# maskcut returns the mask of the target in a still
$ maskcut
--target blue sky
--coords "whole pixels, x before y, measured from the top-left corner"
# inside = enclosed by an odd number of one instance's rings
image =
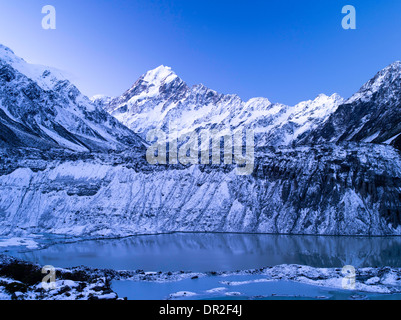
[[[222,93],[235,93],[245,100],[254,97],[267,97],[272,101],[292,105],[303,100],[312,99],[320,93],[331,94],[335,92],[348,98],[378,71],[396,60],[401,60],[401,1],[397,0],[305,0],[244,1],[208,0],[145,0],[125,1],[83,0],[79,1],[63,0],[0,0],[0,43],[10,47],[17,54],[30,62],[48,65],[67,71],[81,91],[90,96],[96,94],[119,95],[131,86],[141,74],[162,64],[172,67],[177,74],[190,85],[201,83]],[[45,30],[41,28],[42,7],[49,4],[57,9],[57,30]],[[357,30],[342,30],[341,23],[343,16],[341,10],[344,5],[354,5],[357,12]]]

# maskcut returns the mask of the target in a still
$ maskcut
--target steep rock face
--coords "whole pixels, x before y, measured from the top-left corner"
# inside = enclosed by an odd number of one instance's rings
[[[312,148],[272,148],[258,151],[254,174],[250,176],[237,176],[232,166],[217,167],[201,166],[151,166],[136,154],[76,156],[56,153],[52,158],[43,159],[43,155],[30,153],[32,157],[23,159],[17,154],[10,153],[7,161],[1,156],[0,197],[0,233],[4,235],[28,232],[45,232],[87,236],[123,236],[138,233],[154,233],[180,231],[256,232],[271,233],[346,235],[388,235],[401,234],[400,204],[401,194],[401,163],[399,155],[392,147],[384,146],[350,144],[342,147],[331,145]]]
[[[376,76],[369,81],[354,95],[343,104],[339,106],[335,112],[331,114],[327,121],[321,125],[315,130],[300,136],[297,142],[298,144],[352,141],[359,141],[377,143],[390,144],[401,150],[401,62],[396,62],[377,73]]]
[[[301,134],[312,130],[324,122],[333,111],[343,102],[342,98],[335,94],[329,97],[325,95],[319,95],[316,99],[303,102],[293,107],[280,104],[274,104],[265,98],[254,98],[245,103],[236,95],[227,95],[221,94],[202,85],[196,85],[190,88],[168,67],[161,66],[146,73],[128,90],[121,96],[108,101],[97,100],[107,111],[121,122],[145,139],[148,131],[155,128],[163,129],[168,133],[170,129],[176,131],[179,136],[202,129],[215,129],[221,132],[228,130],[234,131],[248,129],[254,129],[257,145],[288,145],[292,142]]]
[[[29,64],[17,56],[8,48],[0,45],[0,146],[29,147],[44,149],[55,148],[65,148],[76,151],[111,150],[142,146],[142,140],[134,133],[122,125],[101,108],[97,107],[74,86],[57,71],[49,68]]]

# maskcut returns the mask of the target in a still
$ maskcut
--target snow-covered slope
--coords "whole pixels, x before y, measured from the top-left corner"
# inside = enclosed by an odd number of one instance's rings
[[[17,56],[7,47],[0,45],[0,144],[4,146],[13,146],[42,148],[65,148],[77,151],[120,149],[131,147],[140,147],[142,143],[139,137],[106,113],[103,109],[95,105],[86,97],[57,70],[41,66],[29,64]]]
[[[341,105],[330,116],[327,121],[322,124],[315,130],[300,137],[298,144],[311,143],[333,142],[350,141],[357,141],[390,144],[401,150],[401,62],[395,62],[379,72],[369,81],[355,94]]]
[[[255,98],[245,102],[236,95],[227,95],[221,94],[202,85],[197,85],[190,87],[182,80],[168,67],[161,66],[146,73],[128,90],[121,96],[103,104],[105,109],[121,122],[144,138],[150,129],[159,128],[165,129],[172,128],[178,131],[179,136],[201,129],[215,129],[221,130],[254,129],[258,145],[288,145],[302,133],[311,131],[325,121],[328,117],[344,100],[336,94],[331,96],[319,95],[315,100],[303,102],[293,107],[280,104],[274,104],[265,98]],[[103,100],[98,100],[101,106]]]

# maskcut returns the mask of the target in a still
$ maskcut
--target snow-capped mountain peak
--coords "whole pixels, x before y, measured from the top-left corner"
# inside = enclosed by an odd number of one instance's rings
[[[345,100],[337,93],[335,93],[330,96],[328,96],[325,94],[320,94],[313,100],[316,101],[325,101],[323,100],[331,101],[341,101]]]
[[[376,93],[381,90],[390,91],[386,94],[388,98],[392,98],[387,95],[390,94],[396,89],[401,89],[401,61],[396,61],[380,71],[370,80],[362,86],[360,90],[347,100],[347,103],[352,103],[358,100],[364,101],[368,101]]]
[[[119,97],[113,99],[104,105],[105,110],[106,110],[121,121],[121,119],[115,114],[127,113],[125,112],[134,113],[138,113],[138,107],[144,105],[147,101],[156,99],[168,99],[173,96],[179,96],[179,92],[184,92],[189,89],[185,83],[168,67],[162,65],[147,72],[138,79],[131,88],[126,91]]]
[[[177,76],[173,70],[169,67],[162,65],[150,71],[149,71],[143,76],[143,80],[157,87],[160,87],[163,83],[168,83],[174,80]]]
[[[330,96],[324,94],[320,94],[313,100],[304,101],[297,104],[294,108],[296,110],[295,114],[298,114],[299,112],[304,113],[319,112],[325,115],[329,114],[335,111],[334,109],[339,105],[345,101],[341,96],[335,93]]]

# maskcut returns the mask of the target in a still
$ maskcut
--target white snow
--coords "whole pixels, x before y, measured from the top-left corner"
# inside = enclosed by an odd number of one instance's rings
[[[187,291],[181,291],[174,293],[170,294],[170,297],[174,298],[187,297],[192,297],[197,295],[198,294],[193,292]]]
[[[21,246],[25,247],[29,249],[37,249],[39,246],[37,242],[29,238],[11,237],[13,238],[0,238],[0,247],[6,247]]]
[[[401,133],[398,134],[389,139],[384,142],[384,144],[390,145],[388,144],[390,144],[395,140],[401,135]]]
[[[164,66],[162,65],[146,73],[144,80],[153,84],[156,86],[159,85],[164,82],[164,83],[168,83],[174,80],[177,76],[171,69],[170,67]]]
[[[259,279],[244,281],[222,281],[221,283],[226,285],[233,286],[240,286],[250,284],[259,283],[272,282],[277,280],[268,279],[262,278],[264,279]]]
[[[225,295],[228,296],[239,296],[242,294],[239,292],[226,292]]]
[[[56,141],[59,145],[70,149],[79,152],[84,152],[89,151],[88,149],[84,147],[77,144],[71,142],[57,134],[56,132],[52,131],[41,125],[38,126],[50,137]]]
[[[210,289],[205,292],[209,293],[219,293],[227,290],[227,288],[223,287],[219,287],[211,289]]]
[[[363,142],[369,143],[376,139],[380,134],[380,131],[379,131],[374,134],[364,139]]]

